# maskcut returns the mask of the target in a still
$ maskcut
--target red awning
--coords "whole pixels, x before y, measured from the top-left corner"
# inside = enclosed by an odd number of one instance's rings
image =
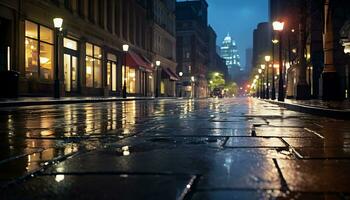
[[[174,78],[175,76],[178,81],[180,78],[176,73],[177,72],[175,72],[169,68],[168,68],[170,72],[174,75]]]
[[[170,80],[175,81],[179,80],[176,75],[175,76],[171,69],[167,68],[163,68],[163,70],[162,70],[164,73]]]
[[[126,59],[127,66],[135,67],[136,68],[140,68],[146,71],[151,72],[153,71],[151,64],[151,63],[148,62],[139,55],[133,52],[129,51],[127,54]]]

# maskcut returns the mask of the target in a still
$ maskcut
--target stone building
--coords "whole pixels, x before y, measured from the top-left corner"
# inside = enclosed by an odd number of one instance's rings
[[[175,96],[176,91],[176,81],[180,80],[176,72],[176,40],[175,33],[176,35],[175,20],[175,6],[176,0],[154,0],[148,2],[149,11],[152,30],[151,36],[152,36],[151,44],[152,54],[152,63],[156,63],[156,61],[160,61],[161,64],[159,68],[156,72],[155,80],[155,84],[159,86],[155,88],[157,95],[162,96]]]
[[[176,3],[176,20],[177,56],[177,60],[178,64],[177,71],[182,73],[183,75],[181,79],[182,85],[182,96],[193,97],[207,97],[208,86],[206,78],[207,69],[209,61],[208,56],[208,17],[207,13],[208,5],[205,0],[197,0],[195,1],[184,1]]]
[[[154,57],[152,39],[154,28],[149,25],[147,7],[149,2],[145,0],[7,0],[0,0],[0,23],[1,29],[0,42],[1,54],[1,60],[7,59],[5,64],[0,65],[2,71],[7,70],[15,70],[20,72],[19,91],[20,96],[52,96],[56,77],[55,67],[57,62],[59,66],[57,74],[60,85],[60,96],[116,96],[121,94],[125,74],[127,91],[130,96],[154,96],[154,65],[151,61]],[[56,43],[56,36],[53,24],[54,17],[63,18],[63,28],[59,35],[59,39]],[[174,53],[170,53],[169,60],[170,65],[174,71]],[[128,44],[130,48],[128,53],[124,54],[122,50],[122,44]],[[123,66],[124,60],[126,61],[126,72]],[[173,37],[174,27],[171,31]],[[168,47],[160,47],[164,49]]]

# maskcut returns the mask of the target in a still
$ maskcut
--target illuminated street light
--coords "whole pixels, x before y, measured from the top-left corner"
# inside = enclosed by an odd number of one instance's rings
[[[179,76],[182,77],[183,76],[183,72],[179,72]]]
[[[284,27],[284,22],[276,21],[274,21],[272,25],[273,25],[273,29],[276,31],[283,31]]]
[[[156,63],[156,75],[157,73],[156,78],[156,90],[155,97],[158,98],[159,96],[159,86],[160,82],[158,81],[160,81],[159,77],[160,77],[159,73],[159,69],[161,64],[161,61],[157,60]]]
[[[284,22],[276,21],[274,21],[273,24],[273,30],[278,32],[279,34],[279,42],[280,40],[279,49],[279,81],[278,100],[280,101],[284,101],[284,88],[283,71],[283,67],[282,50],[282,37],[284,26]]]
[[[125,44],[122,47],[124,54],[124,81],[123,90],[122,95],[123,93],[123,98],[127,98],[127,94],[126,81],[126,64],[127,66],[126,59],[127,53],[129,49],[129,45]]]
[[[266,99],[269,99],[270,97],[269,80],[269,63],[271,59],[271,56],[267,55],[265,56],[266,66],[266,96],[265,94]]]
[[[279,40],[275,39],[271,41],[273,42],[271,43],[275,44],[279,43]]]
[[[63,21],[63,19],[58,17],[53,19],[53,22],[55,30],[56,37],[55,38],[55,69],[54,88],[54,98],[60,98],[61,94],[60,93],[60,89],[59,70],[59,64],[60,62],[58,61],[59,57],[59,47],[60,33],[62,29]]]
[[[63,19],[61,18],[55,18],[53,19],[54,27],[54,28],[59,29],[61,29],[63,24]]]

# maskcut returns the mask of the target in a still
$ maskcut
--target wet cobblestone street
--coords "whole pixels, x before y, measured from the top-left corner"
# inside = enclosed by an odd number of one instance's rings
[[[350,121],[309,115],[288,110],[266,102],[251,98],[234,98],[227,99],[178,100],[172,99],[119,102],[37,106],[12,108],[0,108],[0,199],[141,199],[160,200],[183,199],[204,200],[208,199],[221,200],[246,199],[350,199]]]

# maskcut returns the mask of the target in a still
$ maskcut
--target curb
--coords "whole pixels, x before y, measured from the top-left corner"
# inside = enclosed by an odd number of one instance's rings
[[[141,97],[139,98],[128,98],[124,99],[120,98],[101,98],[81,99],[60,100],[54,100],[32,101],[16,101],[0,102],[0,108],[9,107],[20,107],[31,106],[52,105],[72,104],[87,103],[92,103],[111,102],[134,101],[141,101],[150,100],[154,101],[161,100],[174,99],[172,100],[179,99],[183,99],[185,98],[169,97],[170,98],[164,97],[158,98],[150,97],[146,98],[148,97],[143,98]]]
[[[293,104],[284,102],[280,102],[271,100],[263,100],[263,101],[277,105],[278,105],[281,107],[283,107],[289,110],[315,115],[328,117],[342,119],[350,119],[350,111],[341,110],[333,109],[322,108],[313,106],[302,105],[298,104]]]

